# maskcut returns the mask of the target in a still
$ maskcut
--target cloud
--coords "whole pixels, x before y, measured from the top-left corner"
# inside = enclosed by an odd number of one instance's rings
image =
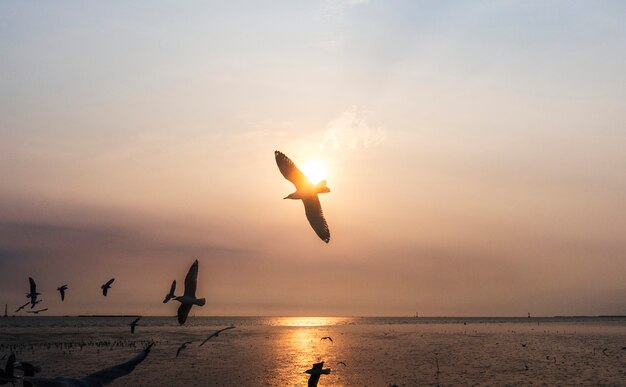
[[[371,125],[369,122],[369,112],[356,106],[352,106],[329,123],[324,133],[320,148],[329,148],[335,150],[345,148],[349,149],[368,148],[376,146],[383,142],[386,137],[386,132],[383,128]]]

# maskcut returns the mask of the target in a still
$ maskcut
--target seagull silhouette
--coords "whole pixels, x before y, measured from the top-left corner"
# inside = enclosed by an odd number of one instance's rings
[[[308,380],[308,387],[317,387],[321,374],[331,374],[331,369],[329,368],[323,369],[324,362],[314,363],[311,369],[304,372],[311,375]]]
[[[17,313],[26,307],[26,306],[30,304],[30,301],[28,301],[28,302],[21,306],[16,310],[15,311],[14,313]]]
[[[41,309],[32,311],[26,311],[26,313],[30,313],[37,314],[41,312],[47,311],[48,309],[49,308],[45,308]]]
[[[330,233],[329,228],[324,216],[318,196],[318,194],[331,192],[326,185],[326,181],[324,180],[314,185],[296,166],[289,158],[279,151],[275,151],[275,158],[279,169],[283,176],[296,186],[296,191],[283,199],[302,200],[305,208],[305,214],[311,226],[318,236],[327,244],[330,240]]]
[[[135,328],[138,324],[138,323],[141,318],[141,316],[137,318],[130,323],[131,330],[131,334],[134,334],[135,330]]]
[[[193,305],[204,306],[206,302],[204,298],[198,299],[195,295],[197,286],[198,266],[198,260],[196,259],[190,268],[185,279],[185,290],[183,296],[178,296],[173,299],[180,302],[181,304],[178,309],[177,316],[180,325],[184,324]]]
[[[221,332],[231,329],[233,329],[236,327],[234,326],[230,326],[216,331],[206,338],[199,346],[202,346],[213,337],[218,337]]]
[[[111,383],[116,379],[131,373],[137,365],[141,363],[148,355],[154,343],[151,343],[140,353],[131,359],[125,362],[88,375],[80,379],[61,377],[57,377],[52,379],[44,378],[25,378],[25,380],[31,383],[36,387],[73,387],[77,386],[84,387],[100,387]]]
[[[115,280],[115,278],[113,278],[111,279],[103,285],[101,287],[103,295],[104,296],[106,297],[108,293],[108,291],[111,287],[111,285]]]
[[[64,301],[65,296],[65,292],[68,288],[68,286],[66,285],[62,285],[61,287],[57,288],[57,292],[58,290],[61,296],[61,300]]]
[[[190,341],[186,342],[185,342],[177,349],[176,358],[177,358],[182,350],[187,348],[187,345],[193,343]]]
[[[36,291],[36,284],[32,277],[29,277],[30,292],[26,293],[26,297],[30,299],[30,303],[34,306],[37,302],[37,296],[41,294]]]
[[[174,293],[176,289],[176,281],[175,279],[172,283],[169,293],[165,295],[165,297],[163,301],[163,303],[166,303],[170,301],[171,299],[176,297]]]
[[[320,341],[328,339],[326,340],[330,340],[331,343],[334,343],[331,337],[329,336],[325,336],[327,337],[322,337],[320,340]]]

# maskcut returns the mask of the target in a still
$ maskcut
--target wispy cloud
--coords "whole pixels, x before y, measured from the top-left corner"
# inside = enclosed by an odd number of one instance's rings
[[[329,148],[335,150],[346,148],[351,149],[375,147],[385,140],[386,136],[386,131],[382,128],[371,124],[368,111],[357,106],[352,106],[330,122],[327,127],[324,133],[320,148]]]

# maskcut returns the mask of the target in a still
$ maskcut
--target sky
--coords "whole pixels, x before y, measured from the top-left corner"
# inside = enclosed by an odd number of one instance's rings
[[[1,2],[0,8],[0,302],[14,309],[25,302],[29,276],[34,277],[50,314],[107,314],[174,315],[177,305],[160,302],[175,278],[180,286],[193,259],[199,259],[198,296],[207,298],[207,305],[194,311],[199,315],[372,316],[497,316],[626,315],[626,5],[619,1],[412,1],[342,0],[254,2],[147,1]],[[330,193],[320,196],[332,239],[328,245],[319,240],[306,221],[301,203],[281,199],[295,190],[276,168],[273,151],[281,150],[300,167],[314,160],[325,166]],[[106,299],[100,295],[100,285],[115,276],[116,280]],[[63,283],[70,286],[64,303],[54,290]]]

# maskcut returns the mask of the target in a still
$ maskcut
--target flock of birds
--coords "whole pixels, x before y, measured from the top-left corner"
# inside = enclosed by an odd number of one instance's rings
[[[136,356],[125,362],[96,372],[79,379],[62,377],[48,378],[38,378],[34,376],[42,369],[28,362],[17,362],[15,354],[11,353],[7,360],[4,369],[0,368],[0,386],[9,383],[14,384],[21,379],[24,386],[40,386],[44,387],[53,386],[57,387],[61,386],[103,386],[110,383],[120,377],[130,374],[149,354],[154,344],[152,341]],[[322,210],[318,194],[331,192],[325,180],[314,185],[289,158],[279,151],[275,151],[275,160],[282,175],[295,186],[296,191],[283,198],[303,201],[307,220],[319,238],[327,244],[330,240],[330,232]],[[178,301],[180,305],[177,311],[177,319],[180,326],[185,323],[193,306],[203,307],[206,302],[205,298],[196,298],[197,278],[199,264],[197,258],[190,268],[185,278],[185,289],[182,295],[176,297],[176,279],[172,283],[169,291],[165,296],[163,303],[167,303],[172,300]],[[37,285],[33,278],[29,276],[29,292],[25,294],[29,301],[19,307],[14,313],[20,312],[30,304],[30,309],[27,313],[37,314],[47,311],[48,308],[35,309],[43,300],[38,297],[42,294],[37,291]],[[304,371],[309,375],[308,386],[317,386],[321,375],[330,374],[331,370],[323,368],[324,362],[314,363],[311,369]],[[203,346],[208,341],[223,332],[236,327],[230,326],[218,330],[207,337],[199,346]],[[116,278],[111,278],[101,286],[103,296],[106,297]],[[65,284],[56,289],[59,293],[63,303],[69,286]],[[142,316],[139,316],[130,323],[131,334],[134,334]],[[176,350],[176,357],[193,342],[186,341]],[[15,375],[15,370],[19,370],[23,373],[22,377]],[[329,337],[324,337],[320,340],[333,340]]]

